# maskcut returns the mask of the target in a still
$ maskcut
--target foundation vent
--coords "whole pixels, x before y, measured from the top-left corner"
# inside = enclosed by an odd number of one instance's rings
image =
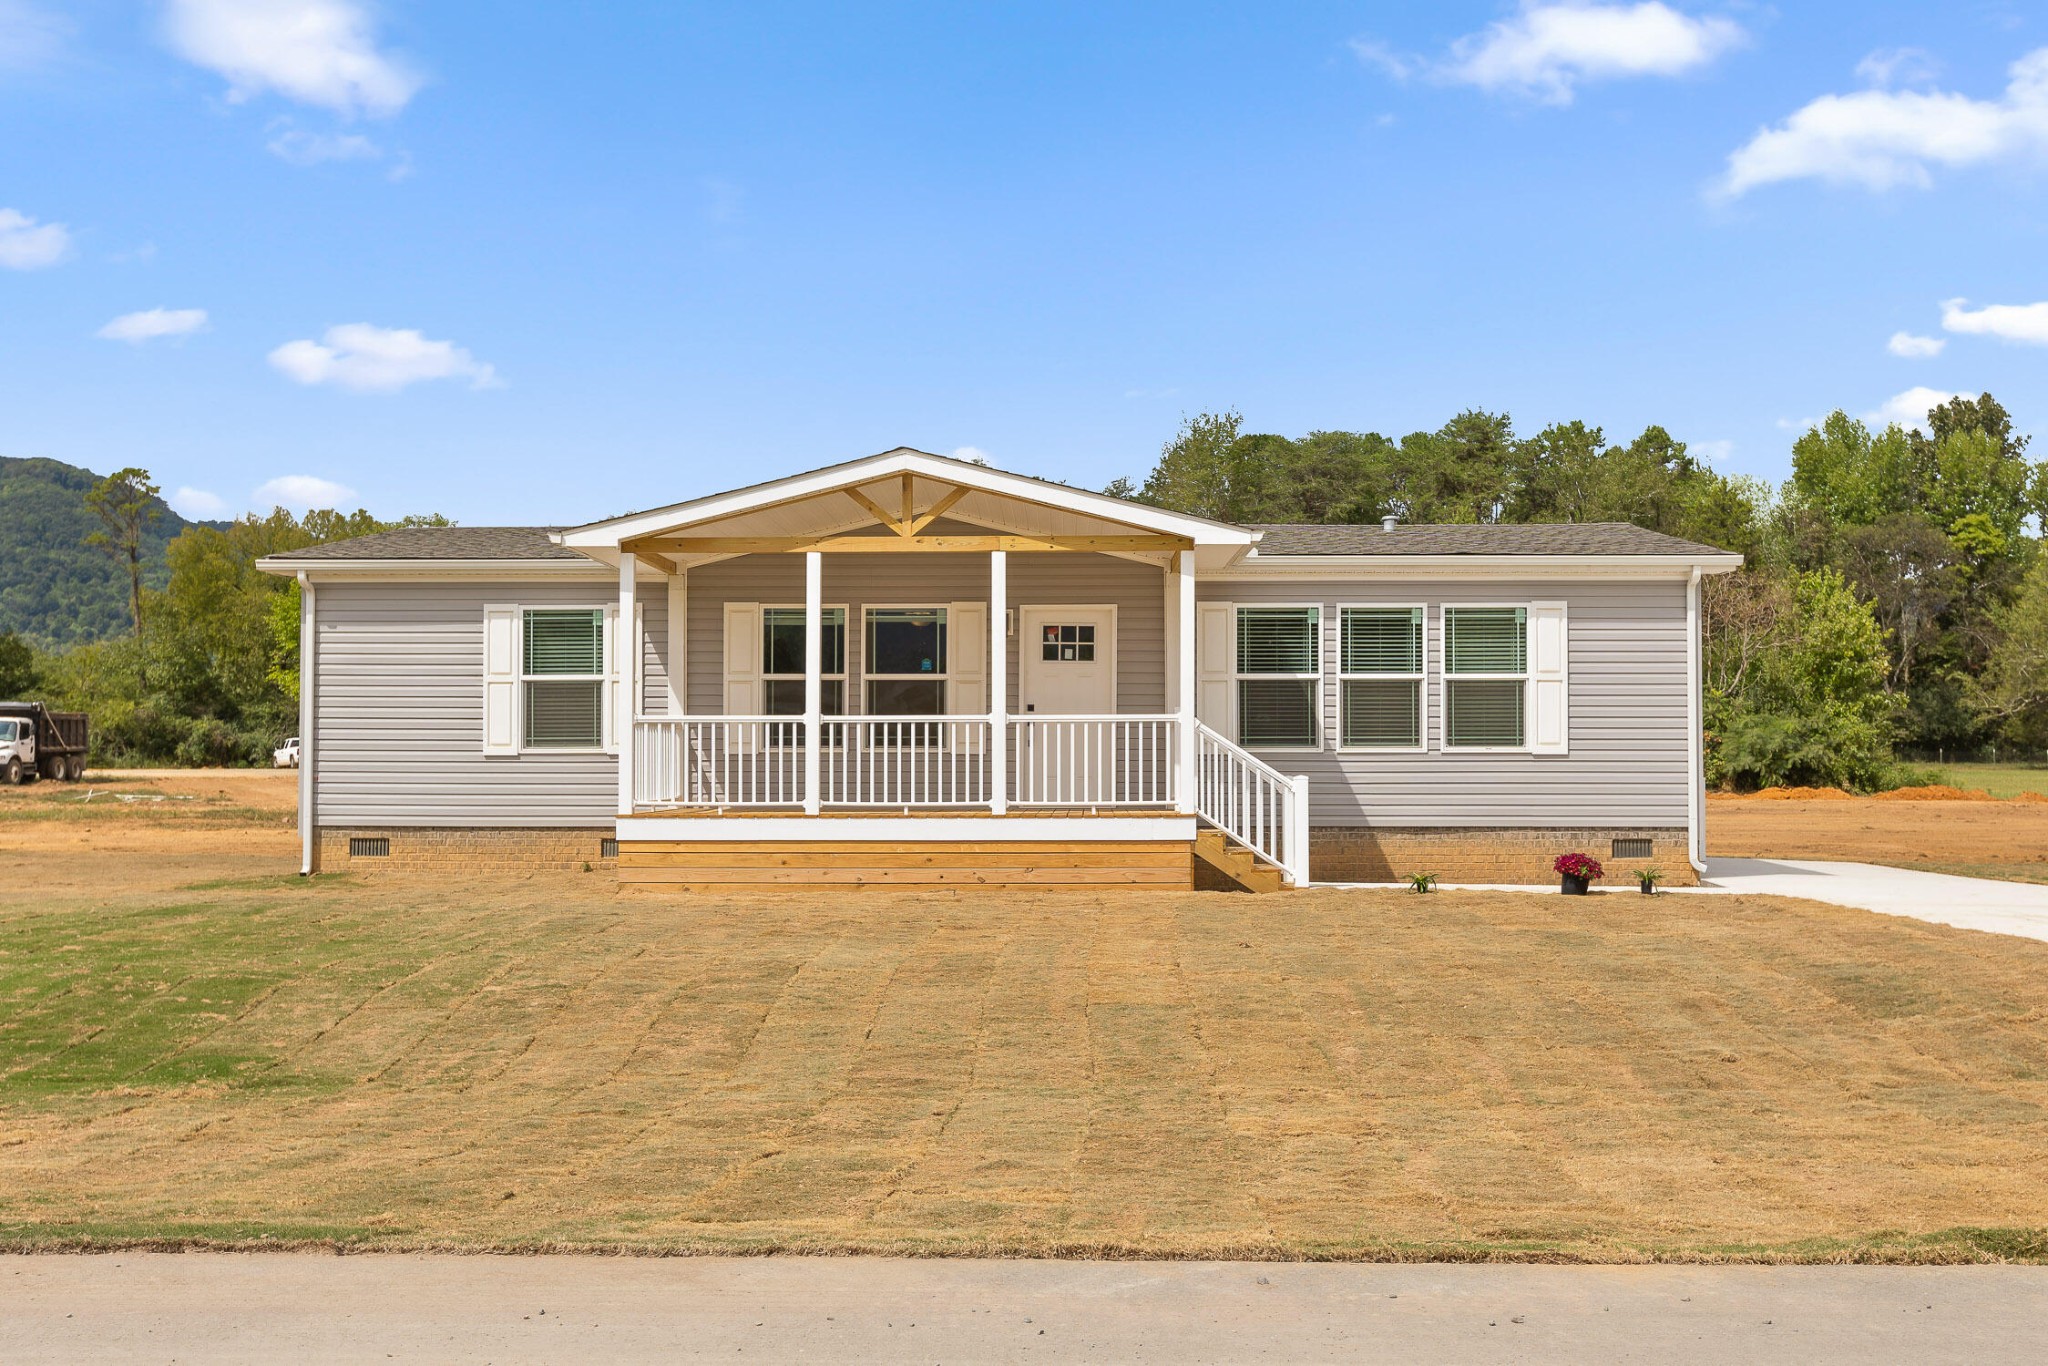
[[[390,837],[351,837],[349,841],[349,857],[354,858],[381,858],[390,856]]]
[[[619,844],[617,838],[601,838],[599,858],[604,859],[610,859],[617,858],[619,853]]]
[[[1617,859],[1651,858],[1653,852],[1653,841],[1648,838],[1614,838],[1611,843],[1611,857]]]

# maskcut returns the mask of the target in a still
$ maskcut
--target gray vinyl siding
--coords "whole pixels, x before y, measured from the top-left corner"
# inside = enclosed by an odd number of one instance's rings
[[[617,759],[604,753],[540,753],[487,757],[483,753],[483,614],[486,603],[531,606],[602,605],[616,602],[616,580],[583,583],[320,583],[316,595],[316,821],[323,826],[604,826],[614,818],[617,795]]]
[[[1009,605],[1115,605],[1118,622],[1117,708],[1124,713],[1158,714],[1164,710],[1164,572],[1156,566],[1094,554],[1017,552],[1008,556]],[[943,605],[956,601],[987,601],[990,565],[987,554],[905,554],[826,555],[823,572],[823,602],[849,608],[848,657],[849,697],[858,698],[863,643],[862,610],[869,605]],[[723,708],[724,606],[731,601],[795,606],[804,600],[804,560],[799,555],[755,555],[721,561],[688,571],[688,710],[695,714],[718,714]],[[1008,656],[1009,696],[1017,696],[1017,647],[1013,638]],[[948,648],[958,651],[964,644],[954,638]]]
[[[1324,747],[1319,751],[1259,751],[1261,757],[1283,772],[1310,777],[1312,825],[1323,826],[1454,827],[1685,826],[1688,816],[1686,590],[1682,580],[1633,581],[1345,582],[1291,580],[1200,583],[1197,598],[1211,602],[1320,604],[1323,610],[1321,715]],[[1558,600],[1567,604],[1568,754],[1560,757],[1442,750],[1442,606],[1463,603],[1523,603]],[[1426,752],[1341,751],[1337,744],[1339,606],[1426,604]]]

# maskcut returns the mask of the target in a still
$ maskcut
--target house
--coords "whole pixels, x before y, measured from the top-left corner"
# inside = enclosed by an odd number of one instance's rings
[[[413,528],[315,547],[262,562],[302,585],[301,818],[305,869],[590,866],[615,857],[618,880],[688,889],[883,882],[1171,887],[1391,880],[1418,870],[1469,881],[1551,881],[1550,858],[1572,848],[1688,882],[1701,859],[1699,582],[1740,565],[1738,556],[1624,524],[1233,526],[904,448],[766,483],[573,528]]]

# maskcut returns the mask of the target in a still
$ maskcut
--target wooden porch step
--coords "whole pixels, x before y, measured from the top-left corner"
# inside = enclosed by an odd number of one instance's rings
[[[1290,889],[1293,885],[1280,871],[1261,861],[1249,850],[1233,841],[1218,828],[1204,826],[1198,829],[1193,848],[1196,856],[1250,893],[1269,893]]]

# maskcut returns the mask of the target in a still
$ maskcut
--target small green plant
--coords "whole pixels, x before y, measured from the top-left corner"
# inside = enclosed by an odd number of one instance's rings
[[[1664,879],[1660,869],[1650,866],[1637,871],[1635,875],[1641,892],[1646,895],[1654,894],[1658,884]]]
[[[1428,872],[1419,872],[1407,875],[1409,890],[1418,894],[1426,894],[1435,891],[1439,875]]]

